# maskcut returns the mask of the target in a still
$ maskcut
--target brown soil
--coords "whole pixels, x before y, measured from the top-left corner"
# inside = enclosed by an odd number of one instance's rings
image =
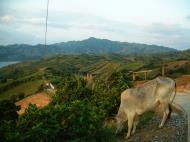
[[[190,75],[184,75],[180,77],[175,79],[177,86],[177,91],[180,92],[185,92],[185,91],[190,89]]]
[[[41,108],[49,104],[51,100],[51,96],[44,92],[40,92],[42,93],[38,93],[25,98],[17,102],[16,103],[17,106],[19,106],[20,104],[21,108],[18,112],[19,115],[24,113],[26,109],[27,109],[29,104],[31,103],[32,104],[36,104],[37,107]]]

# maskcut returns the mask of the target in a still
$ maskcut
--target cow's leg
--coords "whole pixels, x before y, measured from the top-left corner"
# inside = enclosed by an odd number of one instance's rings
[[[167,119],[170,119],[171,117],[172,110],[171,105],[170,103],[169,105],[169,113]]]
[[[136,127],[139,121],[139,116],[137,114],[134,119],[133,127],[132,132],[132,134],[134,134],[136,130]]]
[[[161,122],[159,126],[159,128],[162,128],[168,116],[169,112],[169,105],[168,104],[164,104],[163,108],[165,108],[163,113],[163,117]]]
[[[133,127],[134,117],[135,115],[134,114],[130,114],[129,116],[128,114],[128,132],[126,138],[127,139],[130,137],[132,128]]]

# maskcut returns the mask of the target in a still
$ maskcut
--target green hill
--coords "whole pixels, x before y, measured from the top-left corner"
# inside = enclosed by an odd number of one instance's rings
[[[181,60],[181,53],[177,56],[173,55],[169,57],[164,54],[160,55],[162,56],[157,55],[133,56],[115,54],[95,55],[84,54],[78,55],[59,55],[49,58],[33,61],[27,61],[8,66],[0,69],[0,92],[5,96],[10,96],[10,94],[6,92],[11,88],[13,88],[23,84],[24,83],[37,80],[42,80],[45,78],[51,80],[55,83],[59,82],[60,79],[64,76],[75,74],[83,75],[84,77],[88,73],[92,74],[94,78],[102,79],[106,81],[115,73],[125,70],[125,74],[130,74],[131,69],[135,71],[139,70],[150,69],[154,71],[149,74],[148,78],[150,79],[161,74],[161,69],[163,64],[167,65],[166,66],[166,75],[172,77],[178,77],[181,75],[190,73],[189,68],[189,63],[188,58]],[[143,79],[143,75],[139,75],[139,79]],[[15,94],[19,94],[18,90]],[[37,88],[41,85],[39,84]]]
[[[98,54],[113,53],[125,55],[140,55],[149,54],[160,53],[173,52],[178,50],[162,46],[152,45],[133,43],[114,41],[109,40],[105,39],[99,39],[91,37],[91,38],[86,39],[81,41],[74,41],[64,42],[52,44],[48,45],[45,49],[45,46],[41,44],[35,45],[19,44],[3,46],[0,46],[0,61],[20,61],[24,60],[37,59],[63,53],[66,54]]]
[[[143,66],[144,64],[143,62],[139,60],[131,61],[127,56],[119,55],[93,55],[84,54],[80,55],[58,55],[54,57],[43,59],[36,61],[27,61],[8,66],[0,69],[0,92],[3,97],[1,98],[7,98],[4,96],[10,96],[10,93],[7,93],[9,89],[14,90],[14,88],[27,82],[44,79],[45,78],[54,81],[68,75],[77,74],[86,76],[87,72],[88,73],[92,74],[94,78],[97,78],[106,80],[115,72],[117,72],[123,70],[135,70]],[[16,92],[12,94],[17,94],[21,91],[16,91]],[[39,83],[38,88],[40,85]]]
[[[110,72],[126,68],[131,69],[137,69],[137,68],[142,66],[143,62],[139,60],[131,61],[127,56],[117,55],[118,54],[112,55],[93,55],[83,54],[81,55],[58,55],[54,57],[44,59],[35,61],[31,61],[23,62],[5,67],[1,69],[0,70],[0,78],[1,80],[6,79],[18,79],[35,74],[51,73],[56,75],[57,74],[66,74],[79,73],[83,74],[90,73],[96,75],[100,75],[106,74]]]

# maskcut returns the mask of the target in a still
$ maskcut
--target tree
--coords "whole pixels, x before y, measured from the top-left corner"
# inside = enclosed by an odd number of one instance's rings
[[[18,118],[18,115],[16,111],[17,111],[21,108],[20,107],[15,105],[14,102],[13,102],[9,100],[2,100],[4,101],[0,101],[0,117],[1,115],[0,119],[1,121],[5,120],[9,121],[7,120],[14,120]]]
[[[1,115],[0,120],[0,141],[6,141],[8,139],[9,135],[11,135],[10,133],[14,132],[15,126],[15,121],[17,120],[18,116],[17,111],[21,108],[17,106],[11,101],[9,100],[3,100],[5,101],[0,101],[0,117]]]

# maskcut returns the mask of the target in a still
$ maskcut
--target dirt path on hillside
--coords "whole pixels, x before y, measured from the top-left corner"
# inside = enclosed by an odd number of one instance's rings
[[[40,108],[45,106],[49,104],[51,100],[51,96],[44,92],[40,92],[42,93],[38,93],[25,98],[17,102],[16,101],[16,105],[20,105],[21,107],[21,108],[18,112],[19,115],[24,113],[26,109],[27,109],[29,104],[31,103],[32,104],[36,104],[36,106]]]
[[[178,103],[182,106],[183,106],[183,107],[186,111],[188,115],[188,142],[190,142],[190,94],[184,93],[178,93],[178,95],[176,95],[176,97],[174,101]]]

